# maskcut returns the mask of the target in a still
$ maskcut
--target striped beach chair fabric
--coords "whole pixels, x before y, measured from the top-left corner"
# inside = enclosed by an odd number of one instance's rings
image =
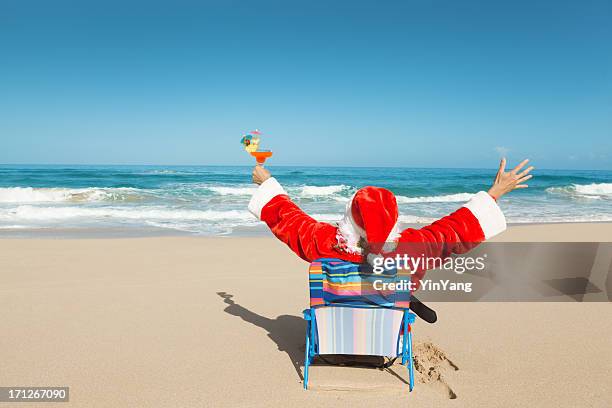
[[[416,316],[409,311],[411,293],[409,289],[410,272],[401,270],[386,270],[380,274],[374,274],[370,266],[356,264],[336,259],[325,258],[312,262],[309,269],[310,308],[304,311],[304,317],[307,322],[306,343],[304,370],[304,388],[307,389],[309,367],[315,355],[337,354],[382,356],[392,358],[401,357],[408,370],[410,392],[413,388],[414,380],[412,357],[412,326]]]

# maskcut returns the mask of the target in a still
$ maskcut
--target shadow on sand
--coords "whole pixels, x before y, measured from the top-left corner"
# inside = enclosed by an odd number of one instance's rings
[[[267,331],[268,337],[277,345],[278,350],[286,353],[291,361],[300,379],[303,380],[301,368],[304,357],[306,321],[303,318],[289,315],[281,315],[274,319],[271,319],[253,312],[237,303],[232,299],[233,295],[223,292],[216,292],[221,297],[228,306],[223,310],[228,314],[239,317],[243,320]]]
[[[274,319],[267,318],[252,311],[235,302],[231,294],[224,292],[217,292],[227,306],[224,310],[228,314],[239,317],[243,320],[267,331],[267,335],[277,346],[279,351],[286,352],[299,378],[303,381],[302,367],[304,359],[306,322],[303,318],[290,315],[281,315]],[[380,367],[384,362],[384,357],[374,356],[329,355],[324,359],[318,355],[312,365],[335,365],[358,368],[371,369]],[[402,382],[408,382],[386,367],[384,370]]]

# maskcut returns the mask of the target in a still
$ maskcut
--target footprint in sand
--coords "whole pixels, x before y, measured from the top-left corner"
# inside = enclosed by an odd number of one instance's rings
[[[445,380],[444,373],[447,371],[455,371],[459,370],[458,366],[449,359],[444,351],[431,342],[415,343],[413,351],[413,358],[415,371],[417,372],[417,378],[419,382],[432,385],[439,388],[447,395],[449,399],[456,399],[457,395],[451,388]]]

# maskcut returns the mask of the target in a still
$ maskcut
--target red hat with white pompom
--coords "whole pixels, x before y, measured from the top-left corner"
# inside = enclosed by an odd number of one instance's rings
[[[360,243],[363,239],[368,244],[368,259],[381,253],[395,250],[399,238],[398,217],[398,209],[395,195],[387,189],[369,186],[358,190],[348,203],[343,219],[339,222],[337,238],[339,246],[347,252],[357,254],[364,254],[364,249]]]

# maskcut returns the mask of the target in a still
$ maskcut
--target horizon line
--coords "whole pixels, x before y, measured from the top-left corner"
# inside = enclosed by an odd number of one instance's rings
[[[82,163],[0,163],[0,166],[118,166],[135,167],[139,166],[158,167],[250,167],[254,167],[253,164],[191,164],[125,164],[109,163],[111,164],[97,163],[90,164]],[[348,165],[344,166],[312,165],[272,165],[268,167],[292,167],[315,168],[378,168],[401,169],[432,169],[477,170],[494,170],[498,167],[447,167],[425,166],[414,167],[402,166],[354,166]],[[612,171],[612,169],[591,169],[561,168],[543,168],[537,167],[536,170],[550,170],[573,171]]]

